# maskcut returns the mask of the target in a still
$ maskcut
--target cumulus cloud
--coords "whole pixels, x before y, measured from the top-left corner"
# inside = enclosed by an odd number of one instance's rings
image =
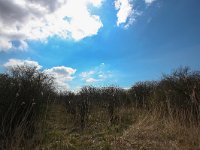
[[[136,3],[137,2],[140,0],[134,0],[136,1],[130,0],[115,0],[114,2],[115,8],[117,11],[117,15],[116,13],[117,19],[117,23],[116,21],[117,26],[121,26],[125,29],[126,29],[136,21],[137,17],[142,15],[144,11],[144,9],[139,9],[136,7],[134,7]],[[147,6],[151,5],[154,1],[157,1],[155,0],[144,0],[144,1]]]
[[[7,68],[11,68],[24,65],[29,66],[33,66],[31,67],[35,66],[37,69],[41,69],[42,67],[43,66],[39,65],[39,63],[35,61],[30,60],[26,59],[28,60],[14,59],[9,59],[8,62],[6,62],[3,66]]]
[[[69,67],[61,66],[56,66],[58,67],[54,67],[49,69],[44,70],[45,73],[51,75],[53,77],[54,77],[57,89],[60,90],[65,90],[69,88],[69,84],[68,83],[74,79],[73,75],[74,75],[76,71],[77,70]]]
[[[117,15],[117,26],[119,26],[121,24],[131,24],[133,21],[133,17],[134,11],[133,6],[130,2],[129,0],[115,0],[115,9],[118,10]]]
[[[110,71],[106,69],[105,70],[105,65],[106,64],[102,63],[100,65],[89,71],[83,72],[79,75],[84,82],[89,83],[93,83],[103,81],[111,77],[112,75],[111,71]]]
[[[5,50],[17,47],[13,43],[13,41],[19,41],[19,45],[17,48],[23,49],[27,48],[27,41],[34,40],[46,41],[49,37],[56,36],[66,39],[71,38],[75,40],[80,40],[84,38],[89,36],[96,35],[101,27],[103,27],[100,17],[96,15],[92,15],[89,9],[89,6],[100,7],[102,4],[103,0],[0,0],[0,51]]]
[[[74,77],[73,75],[76,73],[76,69],[74,69],[69,67],[63,66],[57,66],[55,67],[51,67],[53,68],[43,70],[43,72],[53,77],[55,82],[55,86],[57,89],[58,90],[65,90],[69,88],[70,88],[69,83],[71,81],[75,78]],[[4,64],[3,65],[4,67],[10,69],[8,68],[13,68],[13,67],[25,65],[30,66],[34,66],[38,69],[40,69],[43,67],[36,61],[25,59],[26,60],[20,59],[10,59]]]

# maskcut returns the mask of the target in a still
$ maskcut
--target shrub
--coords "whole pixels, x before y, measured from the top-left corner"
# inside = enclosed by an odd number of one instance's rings
[[[1,122],[0,131],[0,140],[3,140],[11,138],[19,128],[26,129],[26,133],[24,129],[23,131],[25,136],[31,136],[34,131],[34,126],[38,117],[45,108],[47,102],[54,93],[53,83],[53,79],[37,69],[36,67],[24,66],[16,66],[18,67],[11,68],[7,74],[0,74],[0,124]]]

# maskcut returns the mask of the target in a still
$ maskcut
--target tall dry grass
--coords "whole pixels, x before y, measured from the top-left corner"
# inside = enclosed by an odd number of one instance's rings
[[[188,68],[179,68],[168,75],[164,75],[159,81],[154,81],[138,82],[129,89],[125,90],[116,86],[104,87],[98,88],[90,86],[84,87],[77,93],[67,91],[62,93],[56,93],[53,84],[53,79],[35,68],[31,68],[25,66],[14,68],[9,74],[0,74],[0,119],[1,123],[0,130],[0,149],[19,149],[28,148],[27,143],[34,145],[41,144],[40,140],[43,128],[42,121],[45,120],[46,112],[49,101],[53,101],[59,104],[64,102],[67,114],[72,119],[73,127],[72,132],[76,131],[80,133],[88,132],[96,136],[95,132],[100,132],[105,139],[107,148],[118,149],[199,149],[200,140],[198,135],[200,132],[199,124],[200,118],[200,72],[196,71],[192,71]],[[98,147],[101,147],[100,142]]]
[[[23,148],[23,145],[27,139],[31,138],[35,132],[36,128],[36,124],[38,123],[40,117],[43,113],[49,100],[54,96],[53,82],[52,78],[48,76],[39,70],[35,67],[25,66],[17,66],[8,70],[8,73],[0,74],[0,134],[0,149],[16,149],[19,147]]]

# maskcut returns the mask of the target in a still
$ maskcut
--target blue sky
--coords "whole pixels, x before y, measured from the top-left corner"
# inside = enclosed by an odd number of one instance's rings
[[[182,66],[188,66],[196,70],[200,69],[200,32],[200,0],[177,0],[175,3],[174,0],[81,0],[70,0],[66,2],[63,0],[54,1],[50,0],[48,2],[36,0],[30,2],[22,0],[22,4],[14,0],[10,0],[6,1],[0,0],[0,70],[2,73],[6,69],[17,64],[23,64],[34,65],[55,77],[56,81],[60,88],[73,89],[77,89],[85,85],[105,86],[113,84],[126,88],[138,81],[153,80],[159,79],[163,73],[170,73],[172,69]],[[13,14],[17,15],[13,18]],[[71,10],[66,9],[71,7]],[[11,26],[10,22],[14,23]],[[16,6],[20,8],[21,12]],[[35,13],[36,11],[42,13]]]

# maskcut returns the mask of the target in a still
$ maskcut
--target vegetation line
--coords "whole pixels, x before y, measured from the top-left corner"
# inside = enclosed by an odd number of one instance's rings
[[[54,85],[54,79],[34,67],[24,66],[19,66],[11,69],[9,73],[4,74],[0,74],[0,145],[0,149],[115,149],[200,149],[200,139],[199,135],[200,131],[199,125],[200,121],[200,71],[192,71],[187,67],[177,69],[169,75],[165,75],[158,81],[146,81],[137,83],[127,90],[115,86],[105,87],[93,87],[91,86],[83,87],[79,92],[75,93],[68,91],[58,92]]]

